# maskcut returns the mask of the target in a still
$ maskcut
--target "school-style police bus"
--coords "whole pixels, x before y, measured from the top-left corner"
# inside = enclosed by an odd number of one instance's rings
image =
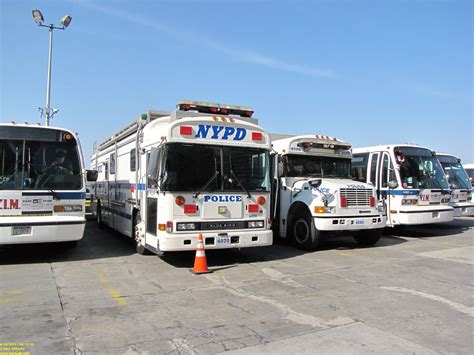
[[[252,116],[254,110],[245,107],[190,101],[180,101],[175,112],[149,111],[97,146],[91,160],[91,165],[100,172],[96,186],[94,208],[98,223],[105,224],[130,237],[135,239],[138,253],[142,254],[151,251],[157,254],[167,251],[196,250],[198,233],[203,235],[205,247],[209,249],[238,248],[272,245],[271,222],[269,218],[270,174],[269,154],[271,147],[269,136]]]
[[[472,189],[471,182],[468,175],[462,165],[460,159],[448,154],[442,153],[435,153],[442,166],[447,177],[451,190],[451,199],[449,204],[454,208],[454,213],[455,217],[468,216],[474,216],[474,205],[472,202]]]
[[[75,246],[83,236],[85,224],[85,178],[94,179],[94,172],[85,170],[79,141],[73,133],[66,129],[33,125],[9,123],[11,124],[0,124],[0,245],[11,244],[62,242],[69,246]]]
[[[353,149],[353,158],[352,165],[354,178],[359,181],[370,183],[377,188],[378,196],[385,201],[387,213],[387,226],[404,225],[413,225],[453,221],[454,211],[452,207],[448,205],[450,198],[450,189],[444,172],[434,152],[421,146],[409,144],[401,144],[399,145],[383,145]]]
[[[300,249],[311,250],[317,249],[324,235],[332,236],[340,234],[351,234],[360,245],[372,245],[379,241],[386,223],[386,219],[383,203],[379,203],[374,185],[353,181],[351,170],[351,145],[336,138],[323,135],[306,135],[296,136],[272,135],[272,141],[276,156],[275,182],[273,196],[275,216],[273,225],[280,237],[292,240]]]

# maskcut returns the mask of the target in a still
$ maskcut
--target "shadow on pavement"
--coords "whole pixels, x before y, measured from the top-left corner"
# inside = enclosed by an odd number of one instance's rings
[[[89,221],[86,225],[85,233],[83,238],[74,249],[65,247],[59,243],[48,243],[0,246],[0,265],[15,264],[23,264],[51,262],[61,262],[91,260],[106,258],[125,256],[135,254],[135,249],[133,241],[117,232],[106,228],[100,230],[94,221]]]
[[[391,228],[387,228],[386,230],[390,235],[398,237],[406,237],[423,239],[424,238],[429,238],[442,237],[460,234],[474,227],[474,218],[464,217],[466,218],[457,218],[453,221],[448,223],[432,224],[412,226],[406,226]]]

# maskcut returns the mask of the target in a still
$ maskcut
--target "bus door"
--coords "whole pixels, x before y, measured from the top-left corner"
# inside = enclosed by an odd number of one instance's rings
[[[157,232],[157,212],[158,208],[159,186],[160,159],[163,148],[153,148],[146,153],[146,183],[145,200],[141,211],[143,220],[145,221],[145,243],[155,249],[155,252],[159,251]]]
[[[109,167],[109,172],[110,176],[109,183],[108,200],[110,207],[110,213],[109,218],[110,226],[117,229],[119,221],[117,213],[121,210],[121,206],[118,200],[119,187],[117,184],[117,161],[116,148],[115,151],[110,154]]]
[[[381,198],[380,193],[380,186],[378,185],[378,181],[377,177],[378,171],[377,166],[378,168],[379,153],[377,152],[375,153],[371,153],[370,155],[370,159],[368,162],[368,166],[369,168],[367,174],[367,183],[371,183],[372,185],[376,187],[377,194],[377,198],[380,199]]]

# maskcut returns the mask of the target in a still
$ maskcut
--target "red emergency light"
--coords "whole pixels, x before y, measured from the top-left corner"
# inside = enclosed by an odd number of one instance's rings
[[[371,196],[369,199],[370,208],[371,207],[375,207],[375,197]]]
[[[262,141],[263,137],[262,133],[260,132],[252,132],[252,133],[251,137],[253,141]]]
[[[183,135],[192,135],[192,133],[193,131],[191,126],[180,126],[180,134]]]
[[[341,207],[347,207],[347,197],[343,196],[341,196],[340,199],[340,203]]]
[[[184,213],[187,214],[195,214],[197,211],[197,205],[184,205]]]
[[[248,207],[248,212],[251,213],[255,213],[259,211],[259,205],[257,204],[249,204]]]

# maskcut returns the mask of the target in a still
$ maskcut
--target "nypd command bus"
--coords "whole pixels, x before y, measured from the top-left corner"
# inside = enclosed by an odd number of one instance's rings
[[[75,246],[83,236],[85,225],[85,179],[94,180],[95,172],[85,170],[79,140],[71,131],[61,128],[12,123],[10,124],[0,124],[0,245],[34,243],[61,242],[68,246]]]
[[[98,223],[105,224],[136,240],[137,253],[196,250],[198,234],[202,233],[205,247],[209,249],[240,248],[272,245],[271,222],[269,218],[270,196],[270,163],[269,156],[271,145],[269,136],[252,116],[254,110],[245,107],[190,101],[181,101],[174,112],[149,111],[95,147],[91,162],[92,166],[99,171],[93,210]]]
[[[462,165],[460,159],[448,154],[442,153],[436,153],[436,155],[443,168],[449,183],[451,190],[451,195],[450,204],[454,209],[454,213],[455,217],[470,216],[474,216],[474,205],[472,202],[472,189],[471,182],[468,175]]]
[[[352,162],[353,174],[356,180],[369,183],[377,188],[378,197],[384,200],[387,208],[387,226],[406,225],[412,225],[448,222],[452,221],[454,216],[454,209],[449,205],[450,197],[450,188],[443,170],[434,152],[421,146],[410,144],[400,144],[398,145],[384,145],[360,148],[354,149]]]
[[[300,249],[315,250],[320,243],[323,235],[349,234],[354,236],[355,240],[362,245],[373,245],[380,239],[386,220],[383,204],[378,201],[374,186],[364,183],[353,181],[351,173],[351,144],[329,136],[317,135],[288,136],[280,135],[272,135],[273,147],[276,152],[273,206],[275,212],[274,227],[280,237],[291,239]]]

